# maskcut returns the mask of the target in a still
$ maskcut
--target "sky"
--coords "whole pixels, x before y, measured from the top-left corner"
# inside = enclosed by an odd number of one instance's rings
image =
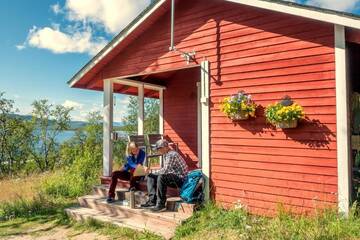
[[[26,0],[1,0],[0,15],[0,48],[2,57],[0,59],[0,92],[5,92],[5,97],[14,100],[20,114],[31,114],[33,100],[48,99],[51,104],[60,104],[74,109],[71,114],[73,120],[85,120],[89,111],[102,111],[103,96],[101,92],[69,88],[66,82],[120,31],[144,9],[152,0],[38,0],[34,1]],[[290,0],[295,2],[358,14],[360,14],[360,0]],[[116,95],[116,105],[114,111],[114,121],[120,121],[125,112],[128,101],[128,97],[121,95]]]

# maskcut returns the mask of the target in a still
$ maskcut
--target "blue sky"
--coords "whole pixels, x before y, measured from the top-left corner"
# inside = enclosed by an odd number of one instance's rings
[[[34,1],[24,0],[2,0],[0,11],[0,26],[1,30],[0,47],[2,55],[0,59],[0,92],[5,92],[5,97],[15,100],[16,106],[22,114],[29,114],[31,110],[31,103],[38,99],[48,99],[51,103],[74,107],[72,114],[73,120],[83,120],[89,111],[101,110],[102,102],[102,93],[92,91],[69,88],[66,82],[99,50],[118,32],[125,26],[143,9],[149,4],[151,0],[38,0]],[[360,0],[298,0],[298,2],[328,8],[360,14]],[[127,103],[127,98],[118,94],[114,120],[119,121],[124,112],[124,107]]]

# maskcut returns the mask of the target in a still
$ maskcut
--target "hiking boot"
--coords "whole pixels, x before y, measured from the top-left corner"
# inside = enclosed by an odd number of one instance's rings
[[[106,200],[107,203],[111,203],[115,202],[114,198],[110,197],[109,196]]]
[[[153,202],[149,200],[144,204],[141,204],[142,209],[143,208],[147,208],[154,207],[156,204]]]
[[[166,211],[166,209],[165,205],[156,205],[155,208],[151,209],[152,212],[162,212]]]

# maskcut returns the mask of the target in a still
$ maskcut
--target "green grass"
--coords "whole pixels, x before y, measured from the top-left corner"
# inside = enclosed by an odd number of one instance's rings
[[[57,231],[66,229],[68,237],[78,236],[84,233],[96,233],[100,235],[106,236],[110,239],[133,240],[137,239],[142,240],[160,240],[162,238],[149,232],[138,232],[131,229],[117,227],[116,225],[102,223],[94,220],[88,220],[84,222],[75,222],[63,216],[55,214],[56,215],[49,215],[37,216],[25,218],[21,217],[12,219],[7,221],[0,221],[0,239],[2,238],[25,235],[29,235],[34,237],[39,236],[50,236]]]
[[[199,239],[208,240],[217,239],[276,240],[327,240],[340,239],[351,240],[360,239],[360,218],[354,208],[348,218],[344,218],[334,210],[327,210],[319,211],[312,216],[295,216],[279,210],[278,215],[273,218],[254,216],[242,209],[236,209],[226,210],[211,203],[206,205],[189,219],[177,228],[175,239],[195,240]],[[66,216],[64,209],[76,204],[76,198],[62,196],[61,191],[57,194],[46,194],[46,191],[38,191],[32,198],[19,196],[0,203],[0,238],[28,234],[34,236],[48,234],[61,228],[71,229],[71,234],[78,235],[84,233],[95,233],[106,236],[111,239],[145,239],[156,240],[162,238],[148,232],[137,232],[133,230],[119,227],[109,224],[100,223],[92,220],[78,223],[73,221]]]
[[[130,239],[149,240],[157,240],[164,239],[152,233],[148,232],[140,232],[127,228],[123,228],[107,223],[102,223],[98,221],[94,220],[88,220],[84,222],[78,222],[73,225],[76,230],[89,231],[93,231],[106,236],[110,237],[110,239],[122,239],[126,240]]]
[[[110,224],[101,223],[94,220],[88,220],[84,222],[77,222],[72,220],[65,214],[64,209],[76,204],[76,199],[71,199],[58,197],[58,198],[39,194],[32,199],[20,199],[13,201],[0,204],[0,238],[5,237],[24,235],[39,236],[46,234],[51,234],[52,231],[56,231],[62,228],[71,229],[70,234],[75,235],[90,232],[94,232],[106,236],[111,239],[119,239],[130,240],[141,239],[158,240],[162,238],[149,232],[139,232],[131,229],[123,228]]]
[[[322,211],[312,216],[296,216],[280,211],[276,217],[272,218],[261,217],[248,214],[246,211],[240,209],[226,210],[213,204],[208,204],[200,211],[196,213],[181,226],[177,228],[175,239],[204,239],[209,240],[216,239],[238,239],[261,240],[265,239],[270,240],[310,240],[360,239],[360,218],[354,213],[350,214],[349,218],[342,217],[333,210],[328,210]]]

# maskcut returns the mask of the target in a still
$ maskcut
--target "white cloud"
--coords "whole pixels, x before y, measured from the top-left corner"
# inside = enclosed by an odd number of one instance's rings
[[[27,47],[23,44],[18,44],[20,45],[16,45],[16,47],[18,50],[22,50],[26,48]]]
[[[358,0],[310,0],[306,2],[307,4],[312,5],[318,6],[324,8],[332,9],[342,11],[349,11],[356,7],[357,3],[358,5],[360,1]]]
[[[317,6],[323,8],[335,10],[339,11],[343,11],[354,12],[356,7],[359,6],[360,0],[308,0],[304,1],[298,0],[287,0],[285,1],[291,2],[304,3],[302,4]]]
[[[120,31],[134,19],[152,0],[66,0],[64,7],[57,3],[49,7],[55,15],[63,15],[65,20],[68,22],[67,26],[61,26],[52,22],[51,26],[38,28],[36,26],[29,30],[27,40],[22,44],[16,45],[17,50],[22,50],[27,47],[46,49],[58,54],[61,53],[87,53],[90,55],[94,55],[100,51],[107,43],[104,37],[99,37],[94,30],[99,28],[103,29],[108,33],[114,34]]]
[[[67,0],[65,6],[67,12],[67,16],[69,20],[76,21],[89,22],[103,25],[106,31],[110,33],[117,33],[133,20],[138,14],[150,4],[150,0],[83,0]]]
[[[95,55],[99,51],[106,45],[105,39],[100,37],[96,38],[92,37],[92,32],[90,28],[88,28],[83,31],[77,31],[70,33],[62,32],[57,25],[51,27],[37,28],[35,25],[29,32],[26,44],[32,47],[50,50],[54,53],[87,53],[91,55]]]
[[[63,11],[59,3],[57,3],[55,4],[50,6],[51,10],[57,15],[61,13],[63,13]]]
[[[78,109],[82,109],[84,105],[85,104],[82,104],[78,102],[70,100],[65,100],[65,102],[61,105],[68,108]]]
[[[72,120],[79,121],[86,121],[89,112],[96,111],[94,107],[96,105],[95,103],[91,104],[86,104],[71,100],[65,100],[65,102],[61,104],[63,105],[61,106],[72,108],[74,109],[71,112],[71,116]]]
[[[79,102],[71,100],[66,100],[61,104],[65,107],[70,107],[74,109],[71,112],[71,116],[72,120],[79,121],[86,121],[88,116],[90,112],[97,112],[103,113],[103,108],[101,103],[89,102],[87,103]],[[114,122],[121,122],[124,115],[125,115],[126,111],[127,104],[124,104],[127,102],[127,98],[121,99],[121,104],[114,106],[114,115],[113,113]]]

